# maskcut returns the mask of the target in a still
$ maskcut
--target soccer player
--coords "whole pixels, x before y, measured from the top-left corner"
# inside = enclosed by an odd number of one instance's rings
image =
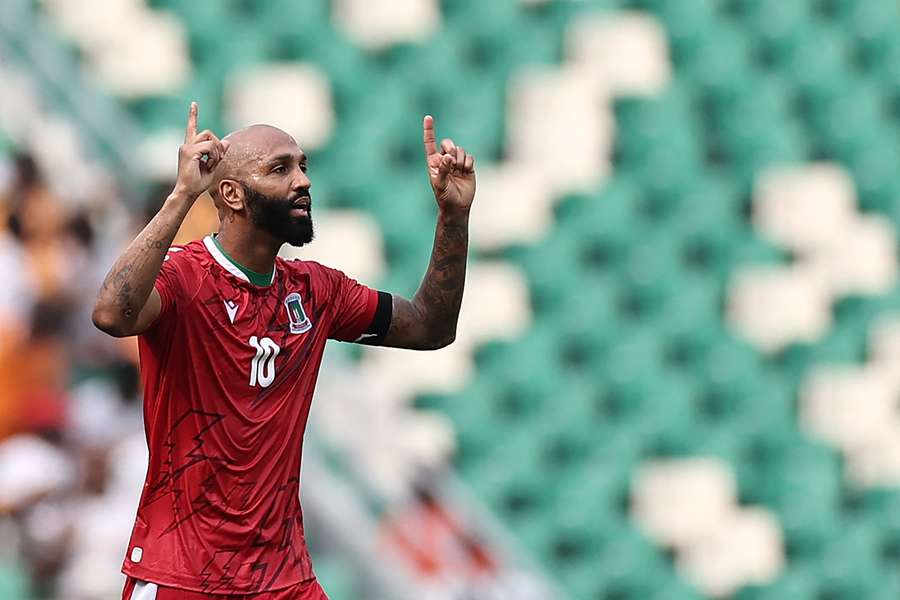
[[[311,261],[285,260],[276,255],[285,242],[299,247],[313,238],[311,187],[306,157],[292,137],[275,127],[255,125],[218,139],[211,131],[197,132],[198,107],[191,103],[184,143],[179,149],[177,183],[160,210],[117,260],[101,286],[93,313],[94,325],[113,336],[138,335],[144,398],[144,421],[149,450],[149,466],[123,568],[127,578],[124,600],[196,600],[228,596],[259,600],[299,600],[327,598],[314,576],[305,540],[299,496],[301,445],[326,339],[422,350],[444,347],[454,340],[464,283],[468,240],[468,218],[475,191],[474,159],[449,139],[436,146],[433,117],[425,116],[423,128],[427,171],[439,209],[432,257],[421,285],[412,300],[368,288],[339,271]],[[199,195],[209,190],[221,220],[217,233],[179,247],[169,247],[188,210]]]

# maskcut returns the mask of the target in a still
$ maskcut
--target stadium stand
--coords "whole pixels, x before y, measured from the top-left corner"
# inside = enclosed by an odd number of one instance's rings
[[[42,0],[36,4],[55,38],[139,125],[141,176],[166,183],[188,100],[199,100],[204,124],[218,133],[256,121],[274,122],[294,134],[311,156],[319,241],[295,255],[335,264],[373,285],[411,295],[426,265],[435,214],[421,173],[420,117],[434,113],[440,135],[451,135],[478,158],[479,194],[472,221],[473,257],[458,344],[428,355],[365,349],[349,369],[376,391],[354,417],[353,403],[318,404],[322,430],[340,441],[357,418],[369,422],[382,450],[368,453],[361,440],[343,440],[388,497],[402,492],[420,466],[451,465],[526,551],[577,600],[735,598],[739,600],[850,600],[900,597],[900,454],[898,428],[896,230],[900,223],[900,4],[878,0],[393,0],[377,11],[356,0],[190,2],[178,0]],[[113,535],[109,559],[19,560],[46,548],[16,511],[26,494],[64,485],[44,478],[28,487],[2,457],[23,455],[50,473],[69,460],[55,442],[14,437],[0,443],[0,598],[24,599],[77,588],[89,599],[116,589],[119,579],[94,588],[78,567],[119,561]],[[10,323],[27,313],[40,334],[43,296],[81,288],[49,267],[55,259],[0,225],[0,266],[27,255],[39,280],[26,300],[0,289],[0,340],[12,338]],[[13,152],[30,149],[46,171],[54,157],[0,106],[0,157],[4,224],[20,205]],[[88,392],[81,385],[89,372],[114,370],[76,357],[60,398],[111,424],[137,418],[134,404],[85,400],[135,394]],[[351,563],[332,553],[315,556],[316,570],[334,600],[360,597]],[[15,424],[0,416],[0,436],[49,426],[53,413],[32,411]],[[0,357],[0,404],[29,401],[27,390],[12,399],[9,357]],[[72,511],[92,524],[107,506],[80,500]],[[130,503],[139,486],[122,474],[110,480]],[[59,181],[48,181],[54,207],[74,204]],[[96,167],[68,159],[80,182],[98,179]],[[115,440],[116,458],[140,460],[131,440]],[[103,218],[125,229],[141,208],[133,204],[130,217],[112,210]],[[195,215],[195,231],[207,231],[216,216],[206,206]],[[62,331],[21,342],[58,348]],[[38,103],[25,101],[27,121],[45,125]],[[102,348],[113,365],[134,350]],[[318,394],[359,398],[327,383]],[[77,227],[59,225],[39,240],[63,231],[77,241]],[[116,171],[116,149],[95,155]],[[75,419],[74,436],[100,436]],[[76,197],[84,204],[93,187],[79,182]]]

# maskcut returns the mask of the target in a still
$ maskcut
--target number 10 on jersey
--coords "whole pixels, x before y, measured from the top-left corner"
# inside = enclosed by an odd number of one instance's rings
[[[268,387],[274,381],[275,375],[275,360],[280,351],[280,347],[270,338],[264,337],[260,339],[256,336],[252,336],[249,340],[249,344],[254,348],[256,353],[251,362],[249,382],[250,386],[255,386]]]

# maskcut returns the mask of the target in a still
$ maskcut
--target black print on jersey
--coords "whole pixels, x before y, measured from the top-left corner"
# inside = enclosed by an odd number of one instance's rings
[[[219,457],[205,455],[205,441],[204,436],[224,419],[223,414],[190,409],[177,418],[163,445],[166,455],[160,479],[150,486],[145,507],[167,495],[180,496],[184,492],[179,486],[179,478],[184,474],[186,470],[200,464],[210,464],[214,467],[224,461]],[[175,443],[179,429],[187,421],[189,430],[193,430],[198,422],[205,422],[194,437],[195,445],[181,456],[176,456]]]

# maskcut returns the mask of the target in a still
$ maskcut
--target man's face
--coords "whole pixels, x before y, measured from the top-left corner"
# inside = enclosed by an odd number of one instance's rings
[[[292,192],[288,195],[267,195],[242,183],[245,194],[245,200],[251,222],[277,239],[282,240],[294,246],[301,246],[310,242],[314,236],[313,222],[311,216],[311,200],[308,189]]]
[[[307,160],[305,155],[291,138],[282,132],[274,133],[276,140],[267,151],[258,156],[251,174],[250,181],[241,183],[245,194],[245,202],[251,222],[277,239],[295,246],[301,246],[313,240],[313,225],[311,217],[311,183],[306,174]]]

